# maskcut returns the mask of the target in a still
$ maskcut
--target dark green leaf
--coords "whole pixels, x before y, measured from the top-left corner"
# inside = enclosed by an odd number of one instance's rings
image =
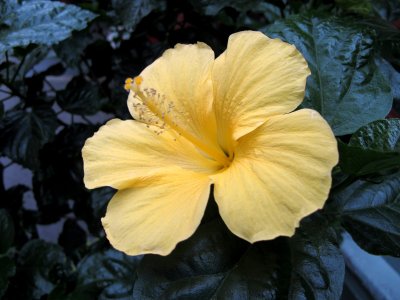
[[[99,219],[104,216],[108,202],[109,202],[115,193],[115,190],[110,188],[104,187],[106,188],[100,188],[96,189],[91,192],[91,207],[93,214],[94,217]]]
[[[19,4],[18,5],[18,0],[0,0],[0,25],[6,23],[7,17],[11,14],[18,8]]]
[[[222,9],[226,7],[230,7],[234,8],[239,11],[245,12],[253,8],[261,2],[253,0],[252,1],[244,0],[224,0],[220,1],[204,0],[189,0],[195,8],[206,15],[216,16]]]
[[[71,292],[67,284],[61,284],[56,287],[48,296],[48,300],[84,300],[99,299],[100,292],[98,287],[96,284],[92,284],[80,286],[77,287]],[[114,298],[117,299],[119,298]]]
[[[339,146],[340,160],[340,167],[345,173],[357,176],[363,176],[381,172],[390,169],[395,168],[400,166],[400,157],[399,153],[387,153],[350,146],[344,143],[339,141],[338,146]]]
[[[15,275],[15,263],[9,257],[0,255],[0,298],[2,299],[3,296],[8,287],[9,283],[9,278]]]
[[[71,66],[78,66],[82,59],[82,56],[86,47],[95,40],[96,37],[87,30],[83,30],[74,32],[73,32],[72,36],[65,40],[53,46],[53,47],[59,58],[63,60],[67,64]]]
[[[65,89],[57,93],[58,97],[58,103],[62,109],[73,114],[84,115],[91,115],[97,113],[106,100],[105,98],[101,96],[99,86],[92,83],[88,82],[82,77],[79,76],[72,79],[68,84]]]
[[[372,13],[373,9],[372,5],[371,0],[335,0],[336,4],[346,12],[355,13],[363,15],[369,15]]]
[[[308,78],[305,99],[302,106],[318,110],[330,124],[337,136],[352,133],[365,124],[385,117],[391,109],[393,99],[390,86],[385,77],[381,74],[374,61],[373,44],[374,40],[366,28],[356,24],[350,19],[341,19],[334,17],[318,17],[306,15],[307,16],[293,16],[285,20],[276,22],[265,30],[268,35],[280,38],[296,46],[302,53],[308,62],[312,75]]]
[[[68,38],[73,30],[80,30],[86,27],[87,23],[97,16],[90,12],[73,5],[67,5],[57,1],[36,0],[38,1],[29,1],[24,2],[13,11],[6,16],[2,16],[1,21],[9,27],[5,29],[0,29],[0,55],[13,48],[19,46],[26,46],[33,43],[38,44],[51,45]]]
[[[133,1],[129,0],[112,0],[112,6],[114,10],[111,15],[115,18],[117,22],[122,22],[126,29],[133,31],[138,23],[146,16],[154,10],[163,8],[165,5],[165,1],[149,0],[137,0]]]
[[[398,173],[377,179],[375,183],[361,180],[357,181],[348,187],[333,195],[333,198],[329,205],[329,211],[335,211],[340,218],[344,227],[352,236],[357,243],[368,252],[378,255],[388,255],[400,257],[400,226],[399,222],[400,216],[400,174]]]
[[[237,26],[250,28],[253,29],[257,29],[261,27],[265,26],[266,23],[271,23],[282,18],[281,11],[279,7],[274,5],[270,3],[261,2],[257,2],[253,3],[250,1],[252,4],[247,11],[243,10],[239,10],[239,16],[237,20]]]
[[[35,168],[39,165],[38,158],[38,153],[42,146],[53,138],[56,129],[58,125],[56,116],[52,109],[48,107],[39,107],[31,109],[30,108],[25,111],[21,110],[12,110],[7,112],[0,126],[0,151],[5,155],[27,167],[31,168]]]
[[[143,299],[274,299],[286,294],[285,280],[279,281],[284,277],[288,277],[286,266],[289,262],[284,255],[287,250],[282,240],[271,243],[257,243],[252,246],[232,234],[226,227],[222,220],[218,219],[201,225],[194,235],[189,239],[181,243],[170,255],[165,257],[153,255],[146,255],[139,267],[137,273],[138,278],[134,287],[133,298]]]
[[[4,209],[0,209],[0,254],[5,252],[10,248],[13,243],[14,239],[14,226],[13,221],[11,217],[8,212]]]
[[[103,188],[98,188],[90,192],[90,197],[89,202],[85,208],[82,214],[82,218],[86,221],[89,229],[94,235],[103,234],[103,229],[100,219],[105,215],[107,206],[109,202],[115,193],[116,192],[114,189],[107,187],[101,187]],[[77,215],[80,215],[78,211]]]
[[[303,220],[295,235],[290,240],[292,267],[292,272],[289,295],[289,299],[340,299],[342,290],[345,272],[345,267],[344,260],[339,248],[339,240],[338,233],[327,222],[325,218],[317,213]]]
[[[39,299],[43,296],[51,292],[59,280],[63,279],[67,273],[71,271],[71,266],[61,248],[57,245],[46,242],[42,240],[31,240],[21,249],[17,264],[17,275],[18,281],[17,292],[21,298],[19,299]]]
[[[231,286],[232,281],[239,277],[236,270],[236,264],[246,251],[248,244],[231,234],[220,219],[202,225],[191,238],[179,244],[171,254],[165,257],[150,255],[145,256],[137,271],[138,278],[134,286],[133,299],[211,299],[224,283],[224,277],[232,278],[226,282],[226,287]],[[257,286],[261,286],[273,276],[267,266],[274,265],[274,261],[262,261],[257,265],[263,270],[269,270],[262,277],[257,270],[252,270],[253,274],[249,274],[249,276],[259,277],[260,283],[258,280],[248,289],[245,281],[241,295],[247,291],[257,293],[259,289],[255,290]],[[229,293],[227,289],[223,288],[221,293]],[[268,264],[264,269],[264,263]],[[242,286],[238,285],[238,289]]]
[[[126,255],[113,249],[109,249],[88,255],[81,260],[77,267],[78,279],[78,289],[87,290],[88,287],[96,285],[98,290],[100,290],[98,299],[130,299],[135,278],[135,274],[136,268],[142,257],[138,256],[134,257]]]
[[[22,206],[23,204],[23,199],[24,195],[29,189],[28,187],[21,185],[16,185],[6,190],[0,191],[0,207],[6,209],[11,216],[13,220],[14,230],[14,245],[18,248],[25,244],[28,239],[37,236],[36,229],[36,219],[31,215],[35,214],[31,211],[24,210]]]
[[[203,223],[192,237],[178,245],[176,249],[169,255],[165,257],[153,255],[145,255],[137,271],[137,279],[134,287],[133,298],[142,299],[286,299],[327,299],[339,299],[342,287],[344,275],[344,263],[338,247],[337,235],[326,223],[323,218],[307,220],[287,245],[287,238],[279,238],[272,241],[260,242],[251,245],[233,235],[225,226],[221,219]]]
[[[357,25],[369,29],[370,32],[374,32],[376,37],[375,38],[376,47],[380,54],[386,59],[393,63],[393,62],[400,66],[400,57],[399,59],[400,51],[400,32],[398,28],[389,23],[378,18],[363,18],[356,21]]]
[[[385,120],[379,120],[361,128],[357,132],[353,134],[350,140],[349,145],[366,149],[378,151],[383,152],[400,152],[400,119],[389,119]]]
[[[390,63],[383,59],[378,59],[377,63],[383,75],[386,76],[387,80],[391,83],[393,98],[397,100],[400,100],[400,73],[395,69],[393,67]],[[400,44],[400,37],[399,39],[399,46]],[[399,30],[399,34],[400,36],[400,32]]]
[[[23,51],[15,51],[14,55],[20,60],[17,62],[10,63],[9,70],[9,77],[10,79],[14,78],[14,86],[18,87],[19,91],[25,94],[27,89],[23,84],[23,80],[26,74],[33,69],[34,66],[38,64],[44,59],[48,52],[48,47],[36,47],[32,46],[27,49],[23,49]],[[6,69],[1,70],[1,75],[6,79]],[[21,52],[23,53],[16,53]]]
[[[64,73],[65,69],[61,63],[57,63],[49,66],[40,71],[34,73],[34,75],[24,77],[22,83],[24,88],[22,93],[26,95],[23,100],[25,105],[29,107],[32,106],[37,106],[41,105],[50,106],[54,101],[54,97],[48,97],[44,89],[45,85],[44,79],[48,76],[56,76]],[[23,76],[22,74],[19,75]]]
[[[58,239],[58,243],[63,247],[67,255],[73,255],[75,250],[80,247],[86,244],[87,239],[86,238],[86,233],[81,227],[75,219],[68,218],[63,225],[63,229]]]
[[[82,205],[89,195],[83,184],[83,169],[81,151],[86,139],[91,136],[98,127],[81,124],[74,124],[61,130],[52,142],[44,146],[40,154],[40,166],[34,174],[33,181],[33,189],[41,214],[40,223],[51,223],[56,221],[69,211],[68,200],[79,200],[76,205]]]
[[[388,119],[386,120],[379,120],[371,123],[359,129],[351,138],[348,145],[339,141],[340,159],[340,165],[343,171],[349,174],[359,176],[371,174],[393,168],[400,168],[400,119]]]
[[[400,18],[400,2],[397,0],[381,0],[377,1],[372,1],[372,4],[375,11],[383,20],[391,22],[396,20]]]

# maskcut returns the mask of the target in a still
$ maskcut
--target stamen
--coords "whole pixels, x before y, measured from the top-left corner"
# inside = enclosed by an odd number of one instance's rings
[[[134,98],[139,101],[132,103],[135,114],[135,119],[144,123],[146,123],[149,129],[151,124],[153,128],[158,128],[153,132],[158,135],[162,134],[165,130],[165,128],[171,128],[180,136],[182,136],[192,143],[211,158],[221,163],[225,166],[230,164],[229,158],[221,152],[209,146],[202,141],[185,130],[177,124],[183,122],[187,119],[187,113],[181,112],[175,108],[174,102],[167,99],[165,95],[160,94],[155,88],[146,88],[142,89],[141,86],[143,79],[140,75],[132,79],[128,78],[126,84],[134,93]]]

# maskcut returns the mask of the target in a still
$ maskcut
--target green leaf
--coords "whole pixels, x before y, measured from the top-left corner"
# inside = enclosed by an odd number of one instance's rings
[[[296,234],[290,239],[292,266],[292,271],[289,295],[289,299],[340,299],[343,286],[345,271],[345,265],[343,257],[339,248],[339,243],[340,239],[335,229],[329,224],[324,216],[317,213],[301,221],[301,227],[296,230]]]
[[[0,125],[0,151],[5,155],[17,162],[29,168],[35,168],[39,166],[38,154],[43,145],[52,139],[58,124],[57,117],[51,108],[47,107],[38,107],[34,108],[29,108],[25,111],[21,110],[9,110]]]
[[[400,72],[399,72],[387,61],[383,59],[378,59],[377,63],[382,73],[387,79],[391,84],[392,89],[393,97],[396,100],[400,100]],[[399,34],[399,46],[400,44],[400,32]]]
[[[14,10],[6,15],[1,15],[0,18],[4,26],[0,29],[0,55],[13,48],[19,46],[26,46],[33,43],[35,44],[50,45],[57,43],[69,37],[73,30],[80,30],[86,27],[87,23],[95,18],[96,15],[71,4],[67,5],[57,1],[38,0],[36,1],[24,1],[20,6],[16,6]]]
[[[307,61],[312,74],[308,79],[305,98],[302,106],[315,109],[321,113],[331,126],[336,135],[343,135],[352,133],[365,124],[385,117],[391,109],[393,99],[389,83],[376,66],[373,49],[374,41],[367,28],[358,25],[350,19],[341,19],[334,17],[319,17],[308,15],[292,16],[287,19],[277,22],[264,30],[269,36],[280,38],[296,46],[298,50],[302,53]]]
[[[6,190],[0,190],[0,208],[5,208],[12,218],[14,227],[14,241],[13,246],[19,249],[31,238],[37,236],[36,227],[36,220],[34,217],[35,212],[26,210],[23,207],[23,200],[25,193],[30,190],[27,186],[21,185],[15,185],[10,188]]]
[[[165,7],[165,1],[149,0],[137,0],[133,1],[129,0],[112,0],[113,12],[109,14],[114,17],[117,22],[122,22],[126,29],[133,31],[141,20],[155,9],[161,9]]]
[[[45,58],[48,53],[48,47],[39,47],[31,46],[23,49],[19,48],[16,48],[21,51],[14,50],[13,56],[14,56],[20,60],[17,62],[10,62],[9,67],[9,79],[14,78],[14,86],[18,88],[19,92],[26,95],[27,88],[24,84],[24,79],[26,74],[33,69],[33,67],[41,62]],[[6,79],[6,68],[1,70],[1,75]]]
[[[13,243],[14,239],[14,226],[13,221],[11,217],[5,209],[0,209],[0,254],[5,252],[10,248]]]
[[[70,263],[60,247],[57,245],[46,242],[42,240],[32,240],[24,245],[20,252],[17,265],[18,292],[21,299],[39,299],[51,292],[58,282],[65,277],[67,273],[71,271],[71,267]]]
[[[130,299],[132,292],[136,268],[141,259],[141,256],[128,256],[120,252],[113,249],[107,249],[84,257],[79,263],[77,267],[77,275],[78,286],[77,290],[86,290],[91,286],[96,285],[98,290],[100,291],[97,299]]]
[[[82,77],[78,76],[73,78],[67,85],[65,89],[57,93],[58,97],[58,103],[62,109],[73,114],[84,115],[92,115],[98,112],[103,104],[107,101],[101,95],[99,86],[92,83],[88,82]]]
[[[145,255],[137,271],[137,278],[133,292],[133,299],[211,299],[224,283],[225,276],[232,278],[225,283],[226,287],[230,286],[235,278],[241,279],[234,267],[246,251],[248,244],[231,234],[220,219],[201,225],[192,237],[178,245],[176,249],[169,255],[165,257],[154,255]],[[261,286],[273,276],[272,272],[267,267],[275,263],[271,260],[258,261],[258,266],[266,272],[261,277],[258,270],[253,270],[253,278],[259,276],[259,284],[256,282],[247,289],[247,284],[238,295],[242,295],[247,291],[253,291],[254,295],[258,292],[257,285]],[[224,289],[218,293],[228,293],[229,290]],[[267,266],[263,267],[265,262]],[[238,285],[238,289],[242,286]]]
[[[259,1],[251,0],[253,1],[243,0],[224,0],[220,1],[204,0],[190,0],[195,9],[206,15],[214,16],[218,14],[222,9],[226,7],[230,7],[234,8],[239,11],[244,12],[249,10],[260,4]]]
[[[8,287],[10,278],[15,275],[15,264],[9,257],[0,255],[0,297],[1,299],[4,295]]]
[[[379,120],[371,123],[359,129],[351,138],[348,145],[339,141],[340,161],[340,165],[343,171],[349,174],[360,176],[371,174],[393,168],[400,168],[400,119],[388,119],[386,120]]]
[[[78,66],[81,61],[83,57],[84,52],[88,45],[95,41],[98,38],[87,30],[82,30],[80,31],[74,31],[71,37],[68,38],[53,46],[53,48],[60,59],[68,65],[73,67]]]
[[[363,15],[369,15],[372,13],[373,9],[372,5],[371,0],[335,0],[336,4],[346,12],[355,13]]]
[[[360,26],[366,28],[371,32],[375,32],[375,41],[376,47],[379,52],[381,56],[393,63],[396,63],[398,67],[400,65],[400,61],[399,57],[400,53],[400,31],[394,26],[390,23],[386,21],[382,20],[378,18],[363,18],[355,22]]]
[[[397,0],[380,0],[378,1],[372,1],[372,4],[375,11],[382,19],[386,21],[391,22],[395,21],[400,18],[400,2]]]
[[[279,7],[274,5],[270,3],[260,2],[255,1],[254,3],[250,1],[250,6],[246,10],[238,9],[239,15],[236,20],[236,26],[240,28],[241,27],[246,27],[252,29],[258,29],[261,27],[265,26],[266,23],[271,23],[282,18],[281,11]]]
[[[76,219],[69,218],[65,220],[63,225],[63,229],[61,233],[58,238],[59,245],[63,247],[66,254],[70,256],[74,255],[77,249],[81,248],[87,243],[86,233],[78,223]]]
[[[396,152],[400,153],[400,119],[388,119],[386,120],[379,120],[361,128],[354,134],[352,136],[350,140],[349,145],[359,147],[363,149],[367,149],[372,150],[383,152]]]
[[[165,257],[153,255],[145,255],[137,270],[137,278],[133,292],[133,299],[289,299],[331,299],[338,299],[342,288],[344,273],[344,262],[339,250],[336,233],[331,229],[325,227],[324,220],[308,220],[305,228],[300,227],[292,239],[278,238],[272,241],[260,242],[251,245],[235,236],[226,227],[220,218],[201,225],[193,236],[187,240],[179,244],[171,254]]]
[[[86,222],[91,233],[95,235],[102,235],[104,231],[100,219],[105,215],[107,206],[109,202],[115,193],[116,192],[114,189],[107,187],[101,187],[103,188],[98,188],[91,191],[90,194],[89,202],[86,207],[87,211],[85,214],[82,214],[82,217]],[[81,215],[78,212],[77,215]]]
[[[360,180],[333,195],[332,200],[329,204],[328,210],[334,212],[340,217],[343,227],[351,234],[353,238],[362,248],[371,253],[377,255],[388,255],[400,257],[400,174],[396,173],[391,175],[379,178],[374,182]]]

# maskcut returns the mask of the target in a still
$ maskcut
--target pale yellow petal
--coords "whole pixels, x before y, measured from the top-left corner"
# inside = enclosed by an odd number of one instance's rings
[[[291,236],[302,218],[322,207],[328,196],[331,184],[331,170],[338,160],[337,144],[334,136],[329,126],[316,111],[305,109],[284,115],[270,117],[267,122],[252,132],[239,139],[238,146],[235,152],[235,158],[231,166],[223,172],[212,177],[215,183],[215,198],[218,204],[221,216],[232,232],[241,237],[251,242],[273,239],[278,236]]]
[[[268,116],[291,112],[302,102],[305,90],[306,78],[310,73],[306,61],[295,47],[278,39],[271,39],[259,32],[245,31],[230,36],[226,51],[219,56],[215,62],[212,75],[214,87],[214,104],[218,128],[219,141],[224,147],[229,153],[232,149],[231,139],[235,140],[262,124]]]
[[[135,255],[149,253],[167,255],[175,248],[176,244],[192,235],[200,223],[209,197],[210,181],[207,176],[187,171],[179,171],[172,175],[148,180],[135,187],[118,192],[110,202],[108,206],[106,215],[102,221],[108,239],[115,248],[130,255]]]
[[[192,144],[171,130],[166,130],[161,134],[157,134],[154,128],[148,128],[145,124],[132,120],[123,121],[115,119],[102,126],[96,134],[87,140],[82,151],[84,166],[84,181],[87,188],[94,188],[102,186],[110,186],[119,189],[127,188],[133,184],[132,182],[150,177],[156,175],[171,173],[170,168],[180,167],[180,168],[202,173],[207,173],[212,172],[219,168],[215,162],[204,157],[198,151]]]
[[[214,52],[204,43],[188,45],[178,44],[172,49],[165,51],[162,56],[146,68],[140,75],[140,83],[137,87],[142,93],[131,91],[128,100],[128,108],[134,118],[149,124],[175,129],[184,136],[205,144],[218,150],[216,140],[216,128],[215,117],[212,111],[213,96],[212,91],[211,72],[214,59]]]

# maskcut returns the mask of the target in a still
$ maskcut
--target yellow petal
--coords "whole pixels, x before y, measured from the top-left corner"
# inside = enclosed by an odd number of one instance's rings
[[[134,181],[145,179],[154,175],[169,174],[171,167],[175,168],[177,166],[181,168],[203,173],[212,172],[219,168],[215,162],[206,158],[197,151],[192,144],[171,130],[165,130],[160,134],[156,133],[157,129],[149,128],[144,124],[133,120],[122,121],[115,119],[102,126],[96,134],[87,140],[82,151],[84,166],[84,181],[87,188],[94,188],[102,186],[110,186],[119,189],[127,188],[132,185]]]
[[[140,75],[140,84],[136,85],[138,91],[131,91],[128,100],[128,107],[134,119],[150,124],[171,127],[186,137],[190,135],[193,139],[205,143],[210,147],[217,148],[216,137],[216,128],[215,117],[212,110],[212,94],[211,71],[214,60],[214,53],[205,43],[198,43],[193,45],[186,45],[178,44],[172,49],[165,51],[162,56],[145,69]]]
[[[221,216],[232,232],[241,237],[251,242],[273,239],[278,236],[291,236],[302,218],[314,211],[322,207],[327,198],[331,183],[331,170],[338,160],[337,146],[335,138],[329,126],[316,111],[304,109],[289,114],[270,117],[267,122],[252,132],[239,139],[233,163],[227,170],[212,177],[215,183],[215,198],[218,204]]]
[[[177,243],[191,236],[199,225],[205,209],[209,195],[210,180],[207,176],[187,171],[178,171],[173,175],[146,180],[139,185],[129,189],[118,191],[107,207],[107,212],[102,221],[108,239],[115,248],[130,255],[135,255],[149,253],[167,255],[174,249]]]
[[[245,31],[230,35],[227,50],[218,57],[215,62],[212,75],[214,87],[214,104],[218,130],[218,138],[220,143],[228,152],[232,151],[231,139],[235,140],[262,124],[268,116],[291,112],[303,101],[306,79],[310,73],[306,61],[294,46],[277,39],[271,39],[259,32]]]

